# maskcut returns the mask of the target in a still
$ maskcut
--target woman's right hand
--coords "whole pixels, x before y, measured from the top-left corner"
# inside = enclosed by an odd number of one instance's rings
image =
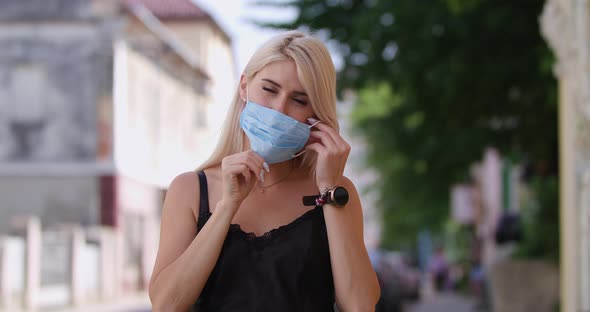
[[[261,181],[261,174],[264,167],[268,168],[268,166],[264,166],[265,160],[252,150],[246,151],[224,157],[221,164],[222,178],[222,201],[230,207],[236,212],[242,202],[248,195],[251,191],[256,181]]]

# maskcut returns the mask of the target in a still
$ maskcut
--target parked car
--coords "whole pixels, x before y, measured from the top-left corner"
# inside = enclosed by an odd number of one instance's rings
[[[392,267],[397,277],[401,284],[402,296],[404,300],[412,301],[416,301],[420,299],[422,273],[417,267],[411,264],[410,257],[403,253],[390,251],[385,253],[385,259]]]
[[[419,300],[420,296],[421,280],[421,273],[417,268],[411,265],[408,257],[404,253],[382,250],[371,250],[369,254],[380,283],[382,295],[376,310],[377,312],[384,311],[391,312],[402,311],[405,302]]]

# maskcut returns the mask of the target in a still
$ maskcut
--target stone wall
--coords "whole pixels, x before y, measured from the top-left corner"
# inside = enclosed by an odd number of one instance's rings
[[[84,19],[90,17],[92,12],[91,7],[92,0],[2,0],[0,3],[0,21],[4,21],[40,19]]]
[[[494,312],[525,312],[529,311],[542,312],[553,312],[558,304],[559,298],[559,274],[557,266],[545,262],[534,260],[509,260],[496,263],[491,268],[489,273],[490,279],[492,306]]]
[[[6,233],[10,227],[12,216],[35,215],[40,217],[46,225],[62,223],[80,223],[86,225],[95,225],[99,223],[99,209],[100,205],[98,180],[94,177],[44,177],[33,176],[29,177],[0,177],[0,229],[0,233]]]
[[[108,43],[101,29],[90,24],[77,25],[59,24],[44,25],[34,24],[23,25],[17,24],[0,25],[0,78],[0,161],[86,161],[95,159],[97,146],[97,103],[100,98],[111,93],[112,61],[112,44]]]

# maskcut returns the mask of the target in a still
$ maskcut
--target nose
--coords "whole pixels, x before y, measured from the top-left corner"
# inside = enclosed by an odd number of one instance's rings
[[[277,98],[272,105],[274,106],[271,108],[283,114],[287,114],[287,108],[288,100],[287,96],[282,96],[278,98]]]

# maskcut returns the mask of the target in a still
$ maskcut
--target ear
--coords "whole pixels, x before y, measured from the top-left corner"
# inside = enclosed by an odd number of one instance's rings
[[[239,90],[240,102],[245,102],[242,100],[246,100],[247,94],[247,89],[246,91],[247,86],[247,82],[246,77],[243,73],[240,77]]]

